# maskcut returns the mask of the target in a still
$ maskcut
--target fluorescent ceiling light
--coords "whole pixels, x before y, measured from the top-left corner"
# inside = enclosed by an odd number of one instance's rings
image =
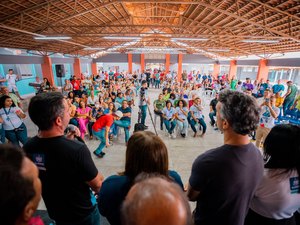
[[[219,52],[228,52],[231,50],[227,49],[209,49],[206,51]]]
[[[205,38],[172,38],[172,40],[179,41],[206,41],[210,39]]]
[[[102,38],[107,39],[122,40],[132,40],[141,39],[141,37],[133,37],[119,36],[106,36],[108,37],[104,37]]]
[[[244,39],[246,40],[242,40],[242,42],[247,43],[279,43],[279,40],[270,40],[256,39]]]
[[[87,47],[82,50],[102,50],[105,48],[93,47]]]
[[[37,36],[39,37],[34,37],[34,39],[39,40],[66,40],[71,39],[71,37],[65,36],[45,36],[41,37],[43,36]]]

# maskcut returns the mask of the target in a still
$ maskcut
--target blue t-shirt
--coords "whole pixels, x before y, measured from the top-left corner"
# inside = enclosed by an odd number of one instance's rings
[[[128,107],[124,109],[121,107],[117,109],[119,110],[117,111],[121,111],[124,115],[124,113],[131,113],[132,111],[130,107]],[[131,117],[123,116],[120,120],[124,121],[128,121],[131,122]]]
[[[284,89],[284,85],[280,84],[277,84],[272,87],[273,91],[274,95],[275,94],[281,91],[284,91],[285,87]]]
[[[106,217],[111,225],[121,225],[120,211],[121,205],[132,185],[131,180],[126,176],[113,175],[107,178],[103,183],[99,194],[98,203],[98,207],[101,215]],[[183,189],[183,184],[180,176],[177,172],[173,171],[169,171],[169,175],[172,180],[176,183]]]

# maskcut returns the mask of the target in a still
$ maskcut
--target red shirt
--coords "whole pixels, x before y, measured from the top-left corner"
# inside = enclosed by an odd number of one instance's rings
[[[81,83],[80,80],[73,80],[71,83],[73,87],[74,90],[79,90],[80,88]]]
[[[92,129],[97,132],[102,129],[106,127],[106,126],[111,127],[114,121],[113,116],[110,114],[105,114],[107,115],[103,115],[97,120],[96,121],[93,126]]]

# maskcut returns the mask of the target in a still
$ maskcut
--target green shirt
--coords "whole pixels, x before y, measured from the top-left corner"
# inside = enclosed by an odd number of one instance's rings
[[[238,81],[235,79],[236,80],[232,80],[230,84],[231,90],[236,90],[236,85]]]
[[[297,85],[293,85],[288,87],[288,92],[290,89],[290,94],[285,98],[290,98],[294,99],[296,96],[298,90],[296,86]]]
[[[155,100],[154,103],[153,103],[158,110],[162,110],[165,106],[165,101],[163,100]]]
[[[300,112],[300,94],[296,99],[297,103],[296,107]]]

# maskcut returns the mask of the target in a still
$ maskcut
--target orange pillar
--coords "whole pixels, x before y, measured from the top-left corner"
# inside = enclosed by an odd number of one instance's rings
[[[268,60],[266,59],[261,59],[260,61],[259,59],[259,64],[258,71],[257,75],[256,80],[260,81],[262,78],[265,82],[268,78],[269,67],[266,65],[268,64]]]
[[[143,72],[145,69],[145,59],[144,54],[141,54],[141,60],[140,58],[141,64],[141,71]]]
[[[41,63],[42,75],[43,73],[43,78],[47,78],[52,86],[53,84],[54,86],[54,79],[52,67],[52,61],[50,57],[48,56],[44,56],[44,61],[42,65]]]
[[[80,60],[79,58],[75,58],[74,61],[73,66],[74,74],[77,78],[81,78],[81,67]]]
[[[231,60],[230,63],[229,73],[228,75],[229,77],[228,76],[229,81],[233,76],[236,76],[237,70],[237,60]]]
[[[178,54],[178,71],[177,80],[180,82],[182,78],[182,63],[183,55],[182,54]]]
[[[92,73],[93,75],[97,75],[98,73],[97,68],[97,64],[93,62],[91,65]]]
[[[128,53],[128,73],[130,73],[131,75],[132,71],[132,54],[130,53]]]
[[[217,78],[220,72],[220,64],[216,64],[216,62],[213,67],[213,73],[212,74],[215,79]]]
[[[165,70],[167,74],[170,70],[170,54],[166,54],[166,55]]]

